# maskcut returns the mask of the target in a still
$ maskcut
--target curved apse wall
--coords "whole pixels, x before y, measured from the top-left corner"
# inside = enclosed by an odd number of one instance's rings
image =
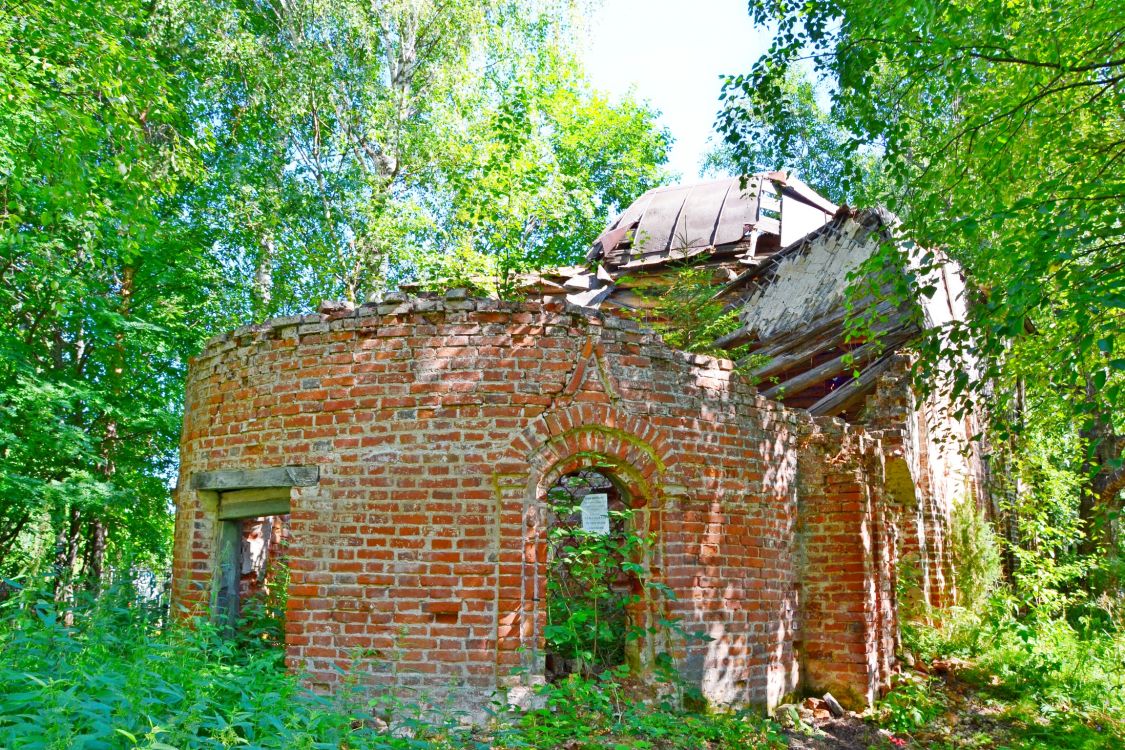
[[[657,604],[711,641],[645,644],[649,654],[670,647],[684,676],[718,703],[775,705],[803,679],[864,703],[884,677],[886,619],[879,564],[893,565],[893,544],[881,552],[893,519],[883,511],[878,441],[835,419],[818,419],[761,397],[725,361],[671,350],[653,333],[630,322],[549,304],[415,298],[326,315],[281,318],[216,338],[191,365],[187,386],[174,556],[174,601],[191,609],[206,605],[221,563],[223,495],[200,477],[276,476],[281,467],[304,467],[282,482],[290,510],[289,555],[291,562],[286,639],[288,663],[327,690],[354,663],[371,686],[409,688],[471,709],[483,707],[499,689],[515,695],[541,678],[544,574],[542,491],[560,475],[597,460],[611,463],[633,498],[642,498],[646,525],[659,535],[652,574],[676,591],[676,600]]]

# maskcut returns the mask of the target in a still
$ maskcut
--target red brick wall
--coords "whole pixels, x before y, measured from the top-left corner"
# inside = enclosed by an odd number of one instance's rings
[[[866,425],[868,434],[881,440],[891,492],[890,501],[901,537],[898,545],[902,571],[912,599],[906,608],[909,615],[928,618],[933,612],[954,603],[958,597],[949,529],[955,508],[963,502],[986,503],[979,443],[969,438],[979,431],[976,414],[959,421],[952,419],[936,395],[920,402],[910,386],[909,359],[901,357],[897,367],[881,380],[874,396],[869,402],[870,418]]]
[[[895,592],[896,537],[895,515],[885,500],[881,446],[866,435],[862,429],[829,419],[818,419],[802,442],[798,464],[804,490],[801,500],[798,533],[800,549],[800,639],[797,645],[805,690],[817,693],[830,692],[845,705],[863,706],[875,699],[889,678],[894,659],[897,631]]]
[[[810,440],[825,429],[806,414],[761,398],[722,360],[676,352],[633,323],[540,305],[475,300],[418,299],[361,308],[352,314],[284,318],[218,338],[192,363],[187,389],[175,547],[174,598],[188,608],[204,603],[214,565],[216,524],[204,498],[186,488],[192,471],[319,464],[319,485],[293,489],[289,551],[291,575],[287,629],[288,664],[326,687],[353,665],[370,684],[410,689],[416,699],[480,707],[497,687],[524,689],[542,674],[545,570],[543,495],[561,475],[593,464],[608,465],[637,511],[637,524],[659,539],[649,563],[655,576],[676,590],[676,601],[652,602],[635,617],[669,613],[712,638],[703,644],[653,639],[639,648],[643,662],[670,648],[685,674],[715,702],[772,705],[797,688],[801,674],[810,685],[842,683],[866,700],[884,676],[894,589],[887,586],[895,557],[893,520],[883,512],[878,442],[849,435]],[[829,452],[843,456],[839,467],[822,465]]]

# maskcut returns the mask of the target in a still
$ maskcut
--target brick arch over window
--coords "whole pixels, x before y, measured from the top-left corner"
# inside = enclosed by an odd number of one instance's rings
[[[616,483],[635,512],[636,528],[643,533],[655,533],[659,537],[664,492],[662,478],[673,462],[662,434],[648,422],[607,404],[576,404],[543,415],[516,437],[493,479],[499,496],[502,526],[516,533],[501,533],[507,538],[517,535],[522,541],[521,549],[501,551],[500,564],[516,562],[516,554],[520,565],[520,578],[501,586],[497,640],[499,677],[501,684],[515,685],[533,683],[543,676],[543,649],[542,634],[546,616],[546,517],[544,499],[549,489],[564,476],[583,469],[596,469]],[[642,605],[636,614],[647,618],[651,613]],[[659,559],[649,561],[655,573],[659,570]],[[518,671],[519,678],[502,673]]]
[[[665,472],[673,462],[668,449],[668,442],[659,430],[642,418],[631,415],[611,405],[600,403],[579,403],[548,412],[537,419],[513,440],[506,457],[514,463],[525,462],[533,469],[553,466],[568,457],[587,451],[598,451],[637,468],[647,482],[657,474]]]

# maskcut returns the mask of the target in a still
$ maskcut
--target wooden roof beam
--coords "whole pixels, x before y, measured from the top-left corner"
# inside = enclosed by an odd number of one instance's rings
[[[763,342],[763,347],[756,352],[757,356],[767,356],[774,358],[787,354],[799,347],[824,337],[826,341],[837,343],[843,342],[842,325],[848,312],[840,308],[826,317],[810,322],[809,326],[792,333]],[[878,314],[890,314],[895,312],[895,308],[889,303],[879,303],[874,311]],[[899,317],[895,316],[889,321],[889,325],[876,331],[882,333],[898,325]],[[821,350],[818,344],[811,352],[815,353]],[[739,365],[746,365],[746,360],[739,360]]]
[[[853,405],[860,398],[865,396],[874,389],[878,377],[888,370],[893,360],[894,351],[889,353],[875,362],[861,372],[859,377],[852,380],[829,393],[807,408],[814,416],[833,416],[845,411]]]
[[[910,328],[898,328],[876,342],[870,342],[851,352],[846,353],[802,373],[766,391],[762,395],[768,398],[774,399],[791,397],[809,388],[838,375],[850,368],[864,364],[873,359],[883,352],[892,349],[907,340],[914,334]]]

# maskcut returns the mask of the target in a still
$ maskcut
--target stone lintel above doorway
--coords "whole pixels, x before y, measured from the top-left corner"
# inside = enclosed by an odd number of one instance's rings
[[[224,492],[236,490],[302,486],[313,486],[319,482],[319,466],[287,466],[256,469],[232,469],[197,472],[193,473],[190,480],[190,488],[197,491]]]

